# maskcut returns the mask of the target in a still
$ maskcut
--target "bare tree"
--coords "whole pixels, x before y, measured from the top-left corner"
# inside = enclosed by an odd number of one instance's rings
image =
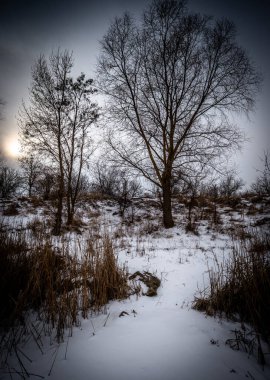
[[[264,162],[264,168],[260,173],[255,183],[253,183],[251,187],[253,191],[260,195],[266,195],[270,196],[270,152],[268,151],[264,153],[264,158],[262,159]]]
[[[226,20],[220,20],[213,23],[209,17],[189,13],[181,0],[156,0],[143,15],[142,23],[138,24],[128,15],[115,19],[102,41],[102,52],[98,64],[100,89],[107,95],[110,118],[107,122],[108,130],[108,143],[117,156],[129,166],[160,188],[162,196],[163,219],[165,228],[174,226],[171,204],[172,183],[175,176],[182,172],[188,177],[195,169],[199,171],[207,165],[213,168],[213,160],[231,149],[238,147],[243,139],[242,133],[229,122],[228,111],[248,111],[252,109],[260,81],[260,77],[250,63],[245,51],[236,44],[234,24]]]
[[[107,165],[101,162],[98,162],[95,169],[94,189],[105,195],[109,196],[117,202],[119,207],[120,215],[124,217],[126,211],[132,204],[132,200],[137,197],[141,194],[141,187],[140,183],[132,178],[131,174],[127,170]],[[132,208],[132,218],[134,211]]]
[[[82,170],[86,165],[93,150],[93,144],[90,135],[91,131],[90,127],[98,119],[98,107],[96,103],[91,102],[90,96],[97,91],[92,86],[93,80],[91,79],[86,80],[84,74],[81,74],[76,81],[69,79],[69,98],[70,106],[68,118],[68,132],[65,136],[65,143],[64,158],[66,174],[67,188],[67,223],[68,225],[72,224],[75,210],[75,206],[82,184]]]
[[[78,187],[78,196],[87,195],[89,192],[91,188],[91,183],[89,177],[84,173],[83,173],[80,178],[80,181]]]
[[[14,195],[18,189],[21,183],[21,178],[17,170],[13,168],[8,167],[6,163],[6,161],[2,156],[1,151],[0,153],[0,198],[8,198]]]
[[[31,197],[34,189],[35,189],[38,183],[38,181],[41,175],[42,165],[41,163],[36,156],[35,156],[31,154],[30,155],[19,158],[20,165],[22,170],[22,180],[26,185],[28,193],[28,196]]]
[[[114,196],[116,190],[118,178],[118,172],[115,167],[107,165],[104,162],[98,161],[94,169],[94,174],[93,189],[98,192],[99,192],[104,195],[106,195],[112,197]]]
[[[236,174],[232,171],[227,173],[226,173],[224,177],[221,181],[219,185],[219,195],[223,196],[228,198],[236,194],[244,185],[244,183],[242,179],[236,176]]]
[[[32,71],[32,83],[30,89],[30,105],[23,104],[20,114],[20,124],[22,145],[43,156],[45,161],[57,169],[57,185],[58,191],[57,208],[53,233],[57,235],[60,234],[62,222],[63,204],[64,196],[67,191],[68,207],[68,223],[72,222],[75,201],[77,194],[76,185],[74,192],[71,193],[71,183],[74,179],[75,173],[79,184],[82,168],[87,158],[87,149],[89,145],[89,127],[97,117],[96,105],[90,102],[90,96],[94,91],[92,87],[92,80],[86,80],[83,74],[74,82],[71,76],[71,70],[73,66],[72,56],[68,51],[56,53],[52,53],[48,62],[43,55],[36,62]]]
[[[73,64],[71,55],[67,52],[62,54],[58,51],[56,54],[52,54],[48,63],[44,56],[40,56],[33,67],[32,72],[32,83],[29,90],[30,104],[28,108],[24,102],[20,114],[20,119],[21,141],[23,146],[31,147],[31,150],[36,152],[51,160],[52,164],[57,167],[58,176],[57,180],[58,184],[58,202],[53,233],[57,235],[61,232],[64,191],[64,168],[63,143],[67,121],[67,108],[69,104],[67,96],[68,84],[68,78]]]
[[[119,207],[120,215],[124,218],[127,209],[131,207],[132,213],[132,221],[133,223],[134,209],[132,206],[132,201],[141,194],[141,186],[139,182],[134,179],[131,179],[129,174],[126,170],[122,170],[118,172],[115,190],[113,196],[113,197],[117,202]]]
[[[42,173],[37,182],[37,192],[42,195],[43,199],[45,200],[49,200],[55,188],[55,185],[57,176],[54,169],[53,168],[49,166],[43,165],[41,171]]]

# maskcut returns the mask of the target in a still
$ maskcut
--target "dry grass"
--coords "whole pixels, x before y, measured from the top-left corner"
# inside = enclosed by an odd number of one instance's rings
[[[84,194],[80,196],[80,201],[89,203],[93,202],[98,201],[110,200],[111,198],[110,196],[103,194],[100,192],[91,192]]]
[[[32,196],[28,198],[30,199],[29,200],[31,204],[34,208],[38,208],[39,207],[44,206],[44,200],[40,197],[36,196]]]
[[[144,223],[142,223],[139,225],[138,232],[139,235],[152,235],[160,230],[161,226],[160,225],[156,219],[155,217],[154,220],[153,220],[146,218],[144,218]]]
[[[31,231],[34,238],[38,240],[43,239],[45,235],[45,231],[47,231],[47,224],[45,219],[41,220],[36,215],[32,220],[28,222],[26,227]]]
[[[91,306],[95,311],[99,311],[103,305],[114,299],[118,299],[119,300],[127,297],[129,293],[129,288],[127,284],[128,275],[126,266],[119,267],[113,248],[112,241],[106,234],[101,241],[94,244],[92,242],[88,242],[88,248],[84,260],[86,260],[85,266],[91,268],[90,276],[92,280],[89,285],[91,296]]]
[[[188,221],[185,227],[186,234],[187,233],[191,233],[198,236],[199,234],[197,222],[195,218],[192,218],[194,219]]]
[[[208,315],[224,314],[229,318],[250,324],[258,337],[262,337],[265,341],[270,342],[270,300],[269,296],[270,292],[270,240],[268,235],[262,233],[257,230],[253,230],[245,237],[242,236],[241,240],[234,241],[234,246],[230,257],[222,263],[216,263],[216,270],[209,271],[210,283],[210,291],[195,299],[194,304],[194,308],[201,311],[206,311]]]
[[[39,231],[38,239],[34,239],[32,233],[26,230],[16,232],[7,230],[3,226],[0,230],[0,243],[1,247],[0,264],[0,301],[2,306],[0,310],[0,331],[1,339],[0,348],[3,352],[10,349],[10,340],[2,337],[14,335],[23,328],[29,329],[30,320],[29,315],[36,314],[44,332],[56,338],[58,342],[62,340],[66,329],[72,330],[72,326],[77,325],[81,316],[86,319],[90,313],[102,311],[102,307],[111,300],[126,298],[130,293],[127,270],[124,266],[120,266],[114,251],[112,241],[107,235],[95,240],[91,236],[83,247],[72,248],[68,243],[62,243],[61,248],[55,248],[50,240]],[[17,342],[17,338],[11,341]]]
[[[228,197],[224,196],[224,197],[221,196],[217,198],[217,203],[222,206],[226,206],[232,208],[233,210],[237,210],[237,209],[241,208],[241,196],[237,195],[233,195]]]
[[[13,202],[11,203],[10,203],[4,208],[3,212],[3,216],[15,216],[19,214],[18,208],[18,204]]]

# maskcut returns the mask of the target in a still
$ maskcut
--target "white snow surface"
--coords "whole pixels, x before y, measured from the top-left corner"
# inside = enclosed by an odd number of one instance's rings
[[[235,351],[225,344],[227,339],[235,337],[232,330],[240,329],[240,323],[207,316],[203,313],[191,309],[195,294],[208,285],[208,270],[213,267],[215,257],[222,261],[231,248],[232,242],[228,235],[207,228],[207,222],[200,222],[197,235],[185,232],[183,225],[183,214],[180,206],[175,228],[168,230],[159,227],[158,231],[148,234],[143,233],[146,223],[151,226],[160,224],[160,214],[156,208],[150,209],[151,220],[146,219],[146,212],[142,206],[135,213],[142,216],[142,221],[134,227],[121,226],[121,218],[117,215],[113,215],[117,209],[115,205],[105,205],[100,202],[98,207],[100,215],[95,218],[113,235],[118,231],[123,241],[116,250],[120,262],[126,263],[130,274],[136,271],[149,271],[162,280],[156,297],[134,296],[122,301],[111,301],[105,308],[104,312],[81,320],[81,325],[73,328],[72,337],[67,330],[63,344],[59,344],[50,337],[41,337],[43,355],[33,340],[21,344],[21,350],[32,362],[24,358],[24,362],[29,372],[49,380],[185,380],[270,379],[269,362],[264,369],[257,363],[256,358],[242,351]],[[0,380],[19,379],[17,374],[0,373]],[[11,356],[10,363],[16,365],[16,358]],[[122,311],[128,312],[124,317],[118,317]],[[85,222],[90,224],[91,218],[85,216]],[[87,232],[87,227],[80,238],[83,239]],[[246,223],[251,224],[252,220],[245,218]],[[223,219],[229,218],[227,214]]]

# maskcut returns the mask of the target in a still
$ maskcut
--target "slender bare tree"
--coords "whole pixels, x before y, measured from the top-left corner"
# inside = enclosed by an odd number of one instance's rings
[[[48,200],[52,197],[55,190],[56,179],[57,177],[55,171],[55,169],[50,166],[46,165],[42,165],[42,170],[41,168],[42,175],[38,178],[37,185],[37,193],[42,196],[43,200]]]
[[[80,182],[81,171],[87,157],[87,148],[89,144],[89,128],[97,116],[96,105],[91,102],[89,97],[94,91],[92,87],[92,80],[86,80],[83,74],[74,82],[71,76],[71,70],[73,66],[72,53],[58,51],[50,56],[49,61],[42,55],[33,66],[32,75],[32,83],[29,91],[30,93],[29,106],[24,103],[20,112],[20,120],[21,142],[23,146],[43,156],[45,162],[56,168],[58,189],[57,208],[53,233],[59,235],[61,231],[64,196],[67,192],[69,223],[72,222],[72,212],[77,194],[76,185],[75,190],[71,189],[71,182],[74,182],[74,176]]]
[[[240,178],[237,175],[232,169],[231,171],[227,172],[223,178],[222,178],[220,183],[219,186],[219,194],[224,197],[229,198],[237,194],[241,189],[244,185],[244,181]]]
[[[8,198],[14,195],[20,186],[21,184],[21,178],[18,171],[16,169],[12,168],[11,168],[7,165],[6,160],[2,155],[1,150],[0,153],[0,198]]]
[[[56,166],[58,170],[58,197],[57,208],[53,233],[59,235],[61,230],[64,192],[64,169],[63,142],[67,121],[67,109],[69,102],[67,97],[68,83],[68,79],[73,63],[71,55],[67,52],[61,53],[60,51],[50,56],[49,62],[41,55],[32,68],[32,82],[29,90],[30,104],[28,107],[24,102],[20,114],[20,122],[21,142],[23,146],[31,147],[32,151],[37,152],[45,158],[49,158],[53,166]]]
[[[228,111],[242,111],[247,112],[252,109],[261,78],[252,66],[244,50],[237,45],[234,25],[229,21],[223,19],[215,22],[209,17],[189,13],[183,2],[175,0],[158,0],[153,2],[145,12],[141,22],[137,23],[127,14],[115,19],[101,43],[102,51],[98,64],[100,89],[107,97],[110,118],[107,122],[108,134],[108,142],[112,149],[125,164],[138,172],[161,189],[164,227],[169,228],[174,225],[172,214],[171,199],[172,183],[175,176],[189,176],[196,170],[213,165],[213,160],[231,149],[239,146],[243,138],[239,130],[229,122]]]
[[[263,170],[259,170],[259,175],[255,183],[253,183],[251,187],[253,191],[260,195],[265,195],[270,196],[270,151],[266,151],[265,153],[264,151],[264,156],[261,160],[264,162],[264,166]]]
[[[141,194],[141,184],[133,178],[132,174],[125,170],[118,167],[110,166],[100,160],[97,164],[94,171],[94,179],[93,188],[97,191],[104,195],[109,196],[117,202],[119,206],[120,215],[124,217],[127,209],[132,205],[132,201]]]
[[[30,197],[31,197],[33,193],[34,188],[37,186],[40,175],[41,177],[42,165],[40,161],[37,157],[31,154],[19,158],[19,160],[22,172],[22,181],[26,186],[29,198]]]
[[[75,210],[75,206],[82,182],[82,171],[86,164],[93,150],[93,143],[91,139],[91,125],[98,119],[98,108],[97,104],[92,102],[90,98],[96,91],[92,86],[93,80],[91,79],[85,79],[85,75],[81,74],[76,81],[69,79],[69,97],[70,107],[68,117],[68,132],[65,136],[65,141],[64,158],[66,175],[67,191],[67,223],[68,225],[72,224]]]

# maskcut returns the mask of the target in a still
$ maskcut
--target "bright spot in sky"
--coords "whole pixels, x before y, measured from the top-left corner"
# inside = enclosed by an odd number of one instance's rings
[[[20,154],[20,145],[18,139],[15,137],[11,137],[6,141],[5,146],[5,150],[8,157],[13,158],[18,158]]]

